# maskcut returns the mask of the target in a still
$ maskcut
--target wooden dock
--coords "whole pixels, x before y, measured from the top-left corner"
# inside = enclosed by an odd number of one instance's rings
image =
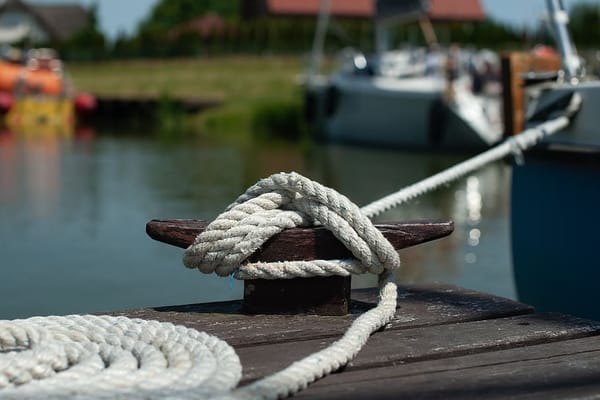
[[[196,113],[221,105],[222,101],[214,98],[162,98],[158,96],[114,96],[96,95],[96,109],[86,118],[101,118],[124,119],[135,117],[155,117],[159,111],[161,107],[167,107],[173,110],[184,113]]]
[[[471,399],[522,398],[533,399],[600,398],[600,323],[560,314],[537,314],[532,307],[518,302],[452,286],[431,284],[400,286],[397,315],[388,328],[373,335],[358,356],[342,370],[316,382],[295,397],[315,399]],[[124,311],[113,314],[182,324],[218,336],[232,345],[239,355],[243,366],[242,385],[277,371],[297,360],[327,346],[343,334],[353,319],[376,303],[376,292],[372,290],[356,290],[352,292],[351,314],[343,316],[291,315],[245,315],[241,313],[241,301],[186,305]]]

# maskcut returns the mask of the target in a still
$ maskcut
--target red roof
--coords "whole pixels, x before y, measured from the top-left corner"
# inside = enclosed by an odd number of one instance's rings
[[[321,0],[267,0],[267,6],[270,14],[297,15],[318,15],[320,8]],[[330,7],[330,14],[336,16],[359,17],[371,17],[374,13],[374,0],[331,0]]]
[[[429,0],[430,4],[429,5],[428,16],[433,20],[484,20],[486,16],[479,0],[454,0],[450,1],[446,0]]]
[[[427,13],[430,18],[434,20],[481,20],[485,19],[485,14],[479,0],[429,0],[429,9]],[[321,0],[267,0],[266,3],[269,14],[282,15],[318,15],[320,8]],[[334,16],[355,17],[372,17],[375,13],[375,0],[330,0],[330,14]]]

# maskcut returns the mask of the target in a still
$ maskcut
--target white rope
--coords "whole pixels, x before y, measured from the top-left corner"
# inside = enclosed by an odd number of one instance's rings
[[[232,393],[233,398],[268,399],[288,396],[304,388],[311,382],[341,367],[354,357],[366,342],[370,334],[388,323],[395,314],[397,290],[393,273],[401,264],[398,255],[393,247],[361,212],[358,207],[344,196],[296,173],[279,173],[262,180],[250,188],[212,222],[185,252],[184,263],[188,268],[197,268],[206,273],[215,272],[220,275],[228,275],[235,272],[236,277],[242,279],[279,279],[297,277],[341,275],[369,272],[380,274],[380,300],[377,306],[355,320],[344,336],[327,348],[293,364],[284,370]],[[269,238],[287,228],[306,225],[317,221],[334,234],[353,254],[356,260],[319,260],[311,261],[243,264],[245,260],[265,243]]]
[[[525,150],[538,143],[541,139],[566,127],[569,123],[569,118],[562,116],[525,131],[521,134],[514,136],[500,144],[474,157],[400,190],[365,206],[361,209],[366,216],[374,217],[390,209],[422,195],[441,186],[456,180],[486,165],[499,160],[514,152],[516,149]]]
[[[367,218],[455,179],[519,149],[527,149],[544,137],[566,127],[570,121],[567,117],[560,117],[527,131],[476,157],[360,209],[345,197],[297,174],[277,174],[260,181],[239,198],[205,230],[185,252],[184,261],[186,266],[225,276],[235,272],[241,278],[279,279],[294,276],[313,276],[369,272],[379,273],[380,299],[378,305],[355,320],[343,337],[328,347],[293,364],[281,371],[244,387],[232,390],[242,377],[239,359],[231,347],[219,339],[182,326],[122,317],[96,316],[39,317],[24,320],[0,321],[0,398],[5,399],[86,399],[274,399],[294,394],[312,382],[347,364],[366,342],[371,333],[386,325],[395,314],[397,292],[393,272],[401,265],[396,251]],[[358,261],[322,260],[313,262],[241,264],[269,238],[284,229],[314,223],[322,224],[347,246]]]
[[[393,272],[401,263],[394,248],[350,200],[334,191],[295,173],[281,173],[259,181],[210,224],[185,253],[184,262],[188,267],[197,267],[202,271],[228,275],[273,235],[286,228],[317,222],[333,232],[339,240],[347,246],[357,260],[318,260],[314,262],[278,263],[254,263],[237,272],[241,276],[277,278],[293,276],[320,276],[334,273],[342,275],[367,271],[378,273],[380,278],[380,299],[378,304],[355,320],[342,338],[325,349],[292,364],[284,370],[244,387],[230,391],[240,380],[241,367],[234,351],[224,342],[195,330],[152,321],[130,320],[125,318],[82,316],[37,318],[0,323],[0,362],[0,398],[79,398],[84,399],[109,398],[165,398],[274,399],[287,396],[305,388],[309,383],[338,369],[354,357],[366,342],[371,333],[386,325],[395,315],[397,291]]]
[[[368,272],[367,268],[358,260],[350,259],[346,260],[323,260],[301,261],[286,261],[269,263],[259,262],[246,264],[236,272],[235,277],[239,279],[286,279],[290,277],[296,277],[335,276],[348,276],[352,274],[362,274]]]
[[[213,221],[196,239],[184,254],[184,264],[189,268],[196,268],[205,273],[216,273],[224,277],[231,274],[240,279],[280,279],[300,277],[340,275],[369,272],[379,274],[385,269],[394,270],[399,267],[400,262],[396,251],[358,207],[347,198],[333,190],[293,172],[276,174],[262,180],[250,188]],[[350,262],[342,260],[318,260],[314,262],[244,263],[246,259],[263,245],[269,238],[287,228],[311,224],[317,221],[334,234],[351,252],[358,261]]]
[[[361,208],[362,212],[367,216],[372,218],[388,210],[435,189],[458,179],[493,162],[497,161],[511,154],[519,155],[524,150],[531,148],[544,138],[557,132],[568,126],[570,121],[567,116],[562,116],[546,122],[510,138],[498,145],[474,157],[429,177],[421,181],[406,187],[381,199],[375,201]]]
[[[388,323],[395,314],[397,290],[393,273],[401,264],[398,255],[393,247],[362,213],[357,206],[345,197],[334,191],[295,173],[281,173],[262,180],[250,188],[223,213],[216,218],[185,252],[184,263],[188,268],[197,268],[206,273],[215,272],[220,275],[227,275],[235,272],[235,277],[243,279],[277,279],[297,277],[336,275],[369,272],[380,274],[380,299],[377,306],[356,319],[343,337],[325,349],[293,364],[287,368],[271,376],[233,392],[232,398],[257,399],[270,399],[288,396],[304,388],[311,382],[347,364],[365,344],[370,334]],[[305,225],[316,221],[327,228],[349,249],[357,260],[317,260],[313,261],[242,264],[245,260],[259,248],[273,235],[286,228]]]
[[[370,335],[390,322],[396,311],[397,301],[397,289],[393,273],[386,271],[380,275],[380,287],[379,302],[376,307],[366,312],[357,318],[346,332],[343,337],[326,348],[292,364],[283,370],[263,379],[234,391],[231,398],[236,399],[273,399],[286,397],[306,388],[312,382],[327,375],[345,365],[354,358],[367,341]]]
[[[23,320],[0,321],[0,399],[112,399],[116,398],[139,399],[159,399],[168,398],[199,399],[220,395],[234,388],[240,380],[241,370],[239,359],[234,350],[225,342],[213,336],[188,328],[167,323],[120,317],[82,315],[37,317]]]
[[[250,188],[212,222],[185,252],[184,263],[188,268],[197,268],[206,273],[215,272],[220,275],[228,275],[235,272],[236,279],[280,279],[296,277],[342,275],[369,272],[380,274],[380,299],[377,306],[356,319],[343,337],[325,349],[293,364],[284,370],[232,393],[233,398],[268,399],[288,396],[304,388],[311,382],[341,367],[354,357],[366,342],[370,334],[388,323],[395,314],[397,290],[393,273],[401,264],[398,255],[393,247],[373,225],[357,206],[344,196],[296,173],[279,173],[262,180]],[[242,263],[264,244],[269,238],[287,228],[307,225],[317,221],[334,234],[352,253],[357,260],[325,260],[267,263]]]

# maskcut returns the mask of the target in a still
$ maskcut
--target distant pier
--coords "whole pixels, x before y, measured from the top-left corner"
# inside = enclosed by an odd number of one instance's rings
[[[201,112],[207,109],[216,107],[222,104],[221,100],[216,98],[194,97],[178,97],[138,95],[126,96],[128,95],[94,95],[96,102],[96,107],[94,111],[87,116],[93,119],[100,118],[123,119],[142,117],[155,117],[163,108],[170,112],[180,112],[188,114]]]

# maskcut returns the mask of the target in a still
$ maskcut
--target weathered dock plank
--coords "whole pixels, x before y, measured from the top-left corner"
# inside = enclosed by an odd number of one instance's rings
[[[456,357],[406,364],[392,365],[366,370],[357,370],[332,375],[315,383],[306,391],[298,394],[297,398],[326,399],[396,399],[400,398],[421,399],[493,399],[502,398],[553,399],[600,398],[600,336],[569,340]]]
[[[374,335],[370,338],[369,343],[344,370],[364,369],[434,359],[446,358],[469,354],[494,351],[509,348],[522,347],[539,343],[571,339],[581,337],[600,334],[600,323],[562,315],[526,315],[524,316],[399,330],[395,329],[387,330],[383,335]],[[254,380],[280,370],[293,362],[327,346],[337,338],[328,338],[303,341],[261,345],[241,348],[237,351],[245,367],[243,381]],[[276,354],[279,356],[266,359],[263,354]]]
[[[216,335],[237,347],[243,347],[269,343],[291,342],[301,340],[336,338],[343,334],[352,321],[362,313],[375,305],[377,301],[377,290],[371,289],[353,290],[353,301],[351,305],[351,314],[336,317],[311,315],[243,315],[241,301],[233,301],[131,310],[111,313],[117,315],[171,322],[184,325]],[[399,310],[390,325],[390,329],[401,329],[448,324],[460,322],[520,315],[534,312],[532,307],[515,301],[443,284],[399,286]]]
[[[134,115],[142,115],[151,116],[155,114],[163,104],[173,107],[186,113],[194,113],[218,106],[223,102],[219,99],[209,98],[162,98],[158,96],[123,95],[117,96],[95,95],[97,106],[93,116],[100,117],[122,118]]]
[[[316,382],[305,391],[298,394],[298,398],[331,399],[386,399],[407,398],[430,399],[563,398],[600,397],[600,322],[558,314],[536,314],[531,307],[511,300],[443,284],[400,286],[397,315],[387,329],[374,333],[356,358],[343,369]],[[243,366],[242,385],[279,370],[303,357],[323,348],[340,337],[354,319],[376,303],[376,292],[372,290],[353,291],[352,313],[344,316],[286,315],[243,315],[240,301],[167,307],[119,312],[113,314],[167,321],[202,330],[226,340],[235,347]]]

